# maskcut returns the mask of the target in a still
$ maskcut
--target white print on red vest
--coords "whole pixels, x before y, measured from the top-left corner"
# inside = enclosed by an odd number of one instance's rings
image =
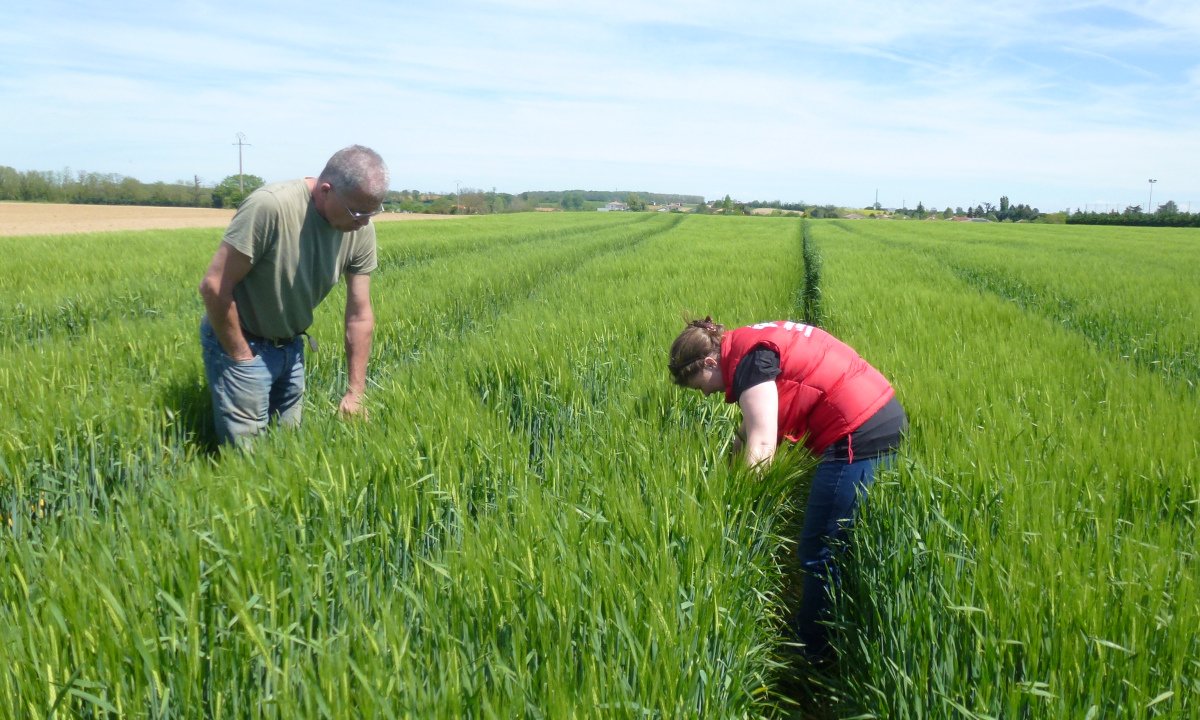
[[[769,322],[756,324],[751,326],[752,329],[759,330],[769,328],[777,328],[781,327],[785,330],[791,330],[802,333],[806,337],[811,337],[814,326],[787,321],[781,326],[775,322]]]

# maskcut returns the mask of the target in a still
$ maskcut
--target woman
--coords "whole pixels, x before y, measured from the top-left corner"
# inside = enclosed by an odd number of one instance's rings
[[[805,574],[801,607],[793,622],[805,654],[813,658],[824,658],[828,651],[827,631],[821,620],[829,613],[829,585],[836,582],[835,547],[846,539],[858,499],[873,481],[876,467],[893,456],[908,422],[888,380],[848,346],[819,328],[789,321],[767,322],[729,331],[707,318],[689,323],[671,347],[669,368],[676,384],[704,393],[724,392],[725,403],[739,403],[743,419],[734,447],[750,467],[761,468],[769,464],[783,439],[804,444],[820,460],[811,487],[798,553]]]

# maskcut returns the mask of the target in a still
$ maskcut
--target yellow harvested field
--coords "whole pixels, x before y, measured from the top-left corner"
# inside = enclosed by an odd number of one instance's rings
[[[209,227],[219,228],[227,225],[235,212],[230,209],[191,208],[171,207],[86,205],[41,203],[0,202],[0,236],[68,234],[112,231]],[[374,222],[448,219],[463,216],[396,213],[384,213],[374,218]]]

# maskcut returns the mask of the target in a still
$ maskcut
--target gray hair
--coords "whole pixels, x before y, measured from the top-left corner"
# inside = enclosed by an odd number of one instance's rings
[[[334,187],[345,190],[358,189],[383,201],[389,189],[389,175],[387,167],[380,155],[370,148],[360,145],[352,145],[336,152],[329,160],[318,178],[319,182],[327,182]]]

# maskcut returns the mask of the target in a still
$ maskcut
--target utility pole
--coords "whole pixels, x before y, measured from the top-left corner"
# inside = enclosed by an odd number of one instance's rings
[[[1154,184],[1158,181],[1155,179],[1148,179],[1150,191],[1149,192],[1149,198],[1146,211],[1146,214],[1152,214],[1152,200],[1153,190]]]
[[[244,142],[246,138],[245,133],[238,132],[236,136],[238,138],[238,142],[233,144],[238,146],[239,150],[239,191],[244,197],[243,163],[242,165],[243,157],[242,150],[243,146],[248,146],[251,144]]]

